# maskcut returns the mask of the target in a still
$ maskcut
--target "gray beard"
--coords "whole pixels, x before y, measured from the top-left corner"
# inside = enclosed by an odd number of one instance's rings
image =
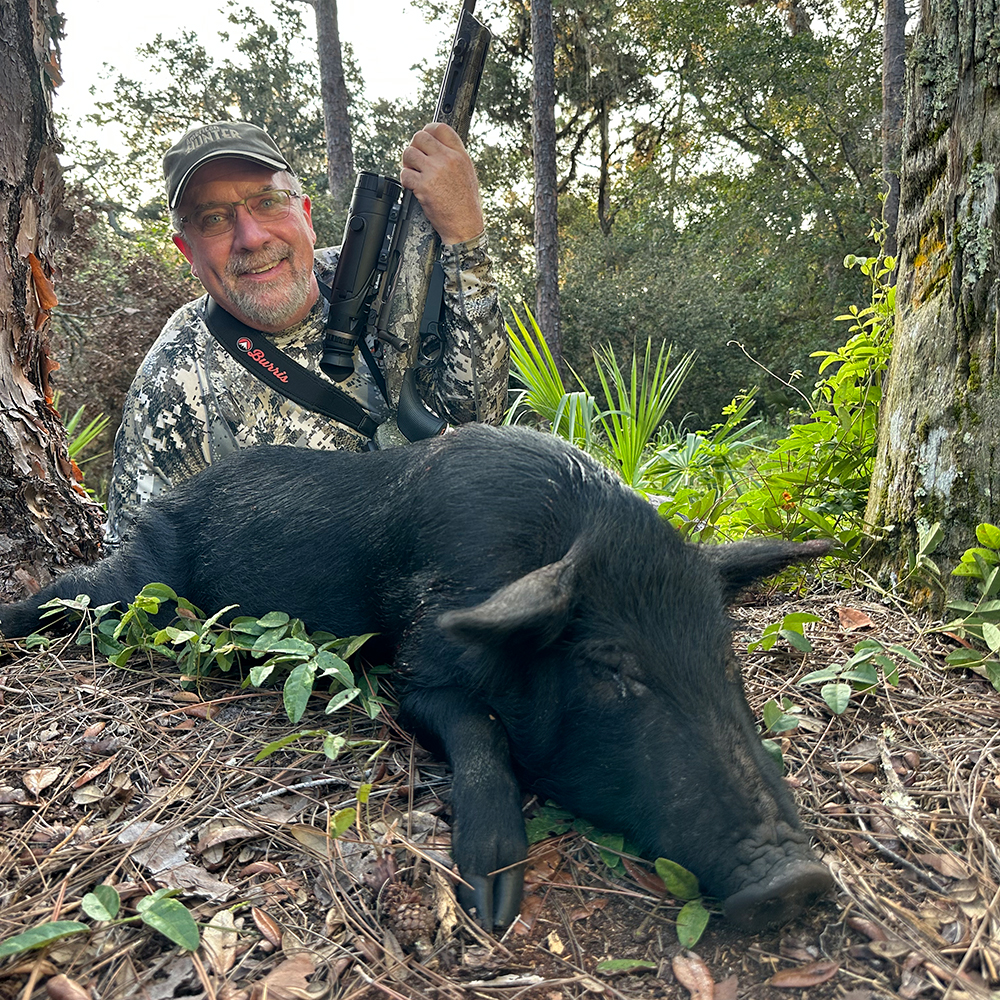
[[[231,261],[226,274],[233,279],[226,291],[233,305],[241,311],[251,325],[281,329],[288,325],[289,317],[293,316],[307,303],[311,290],[312,268],[300,273],[294,271],[294,281],[280,302],[269,305],[258,300],[255,293],[240,288],[236,279],[238,275],[265,264],[287,259],[292,266],[295,262],[294,255],[290,250],[286,255],[286,245],[242,258],[239,262]]]
[[[287,320],[301,309],[307,301],[310,294],[312,271],[296,276],[294,285],[289,289],[284,299],[279,303],[269,304],[258,302],[254,294],[245,292],[241,289],[229,289],[230,300],[243,314],[252,326],[275,328],[279,329],[287,326]]]

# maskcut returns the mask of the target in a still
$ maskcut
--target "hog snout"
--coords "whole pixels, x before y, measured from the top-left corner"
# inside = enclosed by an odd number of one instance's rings
[[[764,839],[747,838],[736,852],[737,860],[742,856],[746,860],[731,872],[718,895],[724,896],[724,911],[727,918],[746,930],[755,931],[782,924],[794,918],[809,904],[832,888],[833,879],[829,869],[812,855],[802,831],[778,824],[769,828],[770,836]]]
[[[796,858],[791,860],[784,859],[757,881],[749,883],[737,892],[727,897],[724,902],[724,915],[735,924],[748,931],[758,931],[785,923],[794,918],[815,900],[829,891],[834,882],[828,867],[813,859]]]

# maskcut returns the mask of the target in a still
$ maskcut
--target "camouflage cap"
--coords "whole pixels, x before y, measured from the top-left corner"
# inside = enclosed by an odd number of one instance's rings
[[[169,210],[176,208],[191,177],[198,168],[211,160],[226,157],[244,158],[276,170],[291,170],[290,166],[274,142],[264,130],[247,122],[227,121],[200,126],[189,131],[168,150],[163,159],[163,170],[166,181]]]

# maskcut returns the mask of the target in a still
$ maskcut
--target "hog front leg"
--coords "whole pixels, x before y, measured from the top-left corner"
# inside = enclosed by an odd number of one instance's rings
[[[453,770],[452,809],[452,852],[463,880],[458,887],[458,898],[464,908],[485,928],[507,927],[518,916],[523,886],[523,863],[527,854],[527,840],[521,808],[521,792],[512,768],[507,734],[499,718],[482,702],[462,689],[452,687],[409,690],[400,703],[407,721],[427,748],[444,755]]]

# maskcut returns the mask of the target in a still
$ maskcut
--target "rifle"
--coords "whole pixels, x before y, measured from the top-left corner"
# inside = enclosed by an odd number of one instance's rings
[[[396,179],[362,171],[358,176],[346,224],[342,249],[331,290],[330,307],[321,368],[336,381],[345,379],[353,369],[353,353],[360,337],[371,332],[393,349],[384,353],[385,393],[394,413],[378,430],[375,438],[381,448],[432,436],[444,429],[445,422],[425,408],[416,387],[416,367],[431,360],[420,356],[421,342],[441,316],[443,275],[436,266],[441,242],[410,190],[404,192]],[[465,143],[492,33],[473,15],[476,0],[464,0],[433,120],[450,124]]]

